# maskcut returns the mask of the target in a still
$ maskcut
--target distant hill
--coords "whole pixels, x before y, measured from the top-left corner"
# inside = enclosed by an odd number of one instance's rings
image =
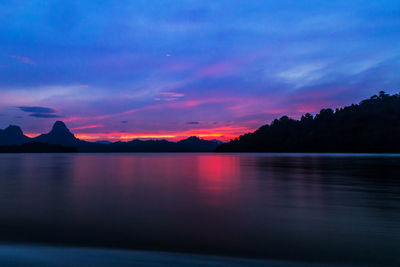
[[[136,139],[128,142],[115,142],[101,148],[105,150],[103,151],[120,152],[210,152],[214,151],[219,144],[218,142],[204,140],[197,137],[189,137],[189,138],[176,142],[172,142],[165,140],[145,140],[145,141]]]
[[[78,146],[78,144],[82,141],[78,139],[69,131],[64,122],[60,121],[56,121],[58,122],[55,122],[50,132],[46,134],[43,134],[35,138],[33,138],[33,141],[44,143],[52,144],[56,144],[66,146]]]
[[[390,95],[381,91],[379,95],[375,95],[368,99],[362,101],[358,104],[334,110],[330,109],[323,109],[314,116],[308,113],[302,116],[300,120],[292,119],[286,116],[276,119],[270,124],[266,124],[254,132],[243,135],[236,139],[217,147],[216,151],[221,152],[343,152],[380,153],[387,152],[400,153],[400,94]]]
[[[140,140],[136,139],[128,142],[117,142],[113,143],[108,141],[89,142],[76,138],[63,122],[57,121],[53,126],[50,132],[34,138],[30,138],[24,135],[21,129],[17,126],[10,126],[4,130],[0,130],[0,147],[0,152],[61,152],[65,150],[65,152],[142,152],[213,152],[220,143],[219,141],[209,141],[201,139],[197,137],[192,137],[176,142],[172,142],[165,140]]]
[[[0,129],[0,145],[18,145],[23,144],[29,141],[31,139],[30,138],[24,135],[20,127],[12,125],[10,125],[10,126],[3,130]]]
[[[209,141],[193,136],[186,139],[177,142],[178,149],[181,151],[189,151],[187,152],[193,151],[197,151],[204,152],[211,151],[215,150],[216,147],[222,143],[220,142],[215,140]]]

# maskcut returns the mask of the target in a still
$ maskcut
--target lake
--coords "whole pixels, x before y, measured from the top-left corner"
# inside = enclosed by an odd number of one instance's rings
[[[0,154],[0,242],[4,245],[34,245],[78,247],[183,253],[295,262],[351,264],[400,265],[400,156],[396,155],[288,154],[217,154],[140,153],[132,154]]]

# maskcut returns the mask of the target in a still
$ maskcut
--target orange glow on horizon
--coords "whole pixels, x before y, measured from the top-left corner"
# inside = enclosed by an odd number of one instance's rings
[[[38,136],[42,134],[40,133],[25,133],[24,131],[24,135],[28,136],[29,138],[33,138]]]
[[[228,141],[235,138],[244,133],[251,132],[256,129],[249,129],[245,127],[218,127],[220,128],[202,129],[192,129],[187,131],[177,132],[153,133],[130,133],[122,132],[100,133],[74,133],[75,137],[76,137],[82,140],[91,141],[107,140],[112,141],[129,141],[135,139],[166,139],[172,141],[178,141],[192,136],[196,136],[200,138],[208,140],[217,139],[223,141]],[[24,134],[31,138],[39,136],[41,134],[35,133],[26,133]],[[87,127],[90,128],[95,128],[93,127]],[[75,128],[77,129],[81,127]]]

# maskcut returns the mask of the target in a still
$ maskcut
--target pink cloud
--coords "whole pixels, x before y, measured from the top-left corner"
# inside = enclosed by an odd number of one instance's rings
[[[169,92],[163,92],[159,93],[159,97],[153,98],[153,100],[157,101],[162,101],[160,100],[167,101],[174,101],[179,99],[185,96],[183,93]]]
[[[70,129],[75,130],[90,129],[104,127],[104,125],[103,125],[97,124],[99,125],[91,125],[76,127]]]
[[[235,99],[223,97],[214,97],[214,98],[194,99],[180,101],[175,103],[171,103],[167,105],[167,107],[172,108],[193,108],[199,106],[199,105],[217,103],[221,103],[225,102],[234,101]]]
[[[177,98],[180,97],[184,97],[184,94],[180,93],[170,92],[161,92],[160,95],[164,96]]]

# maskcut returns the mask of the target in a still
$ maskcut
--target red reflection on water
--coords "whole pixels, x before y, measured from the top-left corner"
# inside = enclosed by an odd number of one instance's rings
[[[240,182],[240,166],[238,157],[232,156],[211,155],[209,156],[201,156],[197,157],[198,185],[198,189],[204,197],[207,203],[215,205],[221,205],[232,201],[233,193],[238,190]]]
[[[113,154],[97,156],[89,155],[80,155],[73,158],[71,163],[73,189],[71,196],[78,210],[83,210],[85,205],[98,199],[112,195],[112,201],[116,205],[115,209],[124,207],[133,201],[139,201],[143,203],[153,203],[162,201],[171,202],[179,200],[215,206],[230,205],[238,198],[237,192],[240,187],[240,158],[232,155],[190,154]]]

